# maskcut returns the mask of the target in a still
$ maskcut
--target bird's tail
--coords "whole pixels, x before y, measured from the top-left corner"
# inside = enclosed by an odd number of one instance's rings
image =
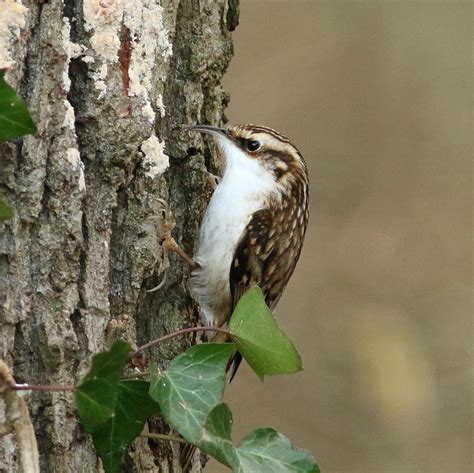
[[[197,448],[194,444],[187,444],[182,447],[180,454],[180,461],[182,468],[183,473],[191,473],[192,469],[192,460],[195,455]]]
[[[229,361],[226,370],[229,374],[229,384],[233,380],[242,361],[242,356],[240,352],[236,351]]]

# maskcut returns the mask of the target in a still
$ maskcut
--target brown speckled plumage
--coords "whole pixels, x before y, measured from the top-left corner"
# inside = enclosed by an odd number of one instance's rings
[[[275,174],[275,178],[282,187],[280,198],[269,199],[268,207],[255,212],[238,242],[230,270],[231,309],[233,309],[242,295],[251,287],[258,286],[262,289],[268,306],[272,309],[276,306],[294,270],[300,255],[308,221],[308,203],[309,191],[307,169],[302,156],[289,140],[274,130],[265,127],[250,125],[240,125],[229,129],[229,133],[245,150],[245,140],[251,139],[262,133],[272,137],[271,147],[263,148],[252,155],[254,159],[262,160]]]

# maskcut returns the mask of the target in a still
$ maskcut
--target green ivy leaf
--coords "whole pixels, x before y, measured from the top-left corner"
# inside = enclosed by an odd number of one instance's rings
[[[226,380],[225,372],[229,359],[235,348],[231,343],[221,344],[209,343],[193,346],[173,360],[167,370],[160,374],[152,376],[150,391],[150,396],[159,403],[161,412],[167,423],[176,428],[183,437],[195,445],[201,438],[203,427],[207,416],[214,406],[218,404],[222,396]]]
[[[0,71],[0,141],[10,140],[17,137],[36,132],[36,127],[32,120],[27,108],[23,101],[9,85],[4,81],[4,71]]]
[[[260,288],[255,287],[246,292],[239,301],[232,315],[229,326],[233,341],[242,355],[257,375],[262,379],[267,375],[271,375],[297,372],[302,369],[301,359],[292,342],[280,329],[276,323],[273,314],[266,305],[263,294]]]
[[[231,434],[232,414],[229,408],[224,402],[214,407],[210,412],[206,420],[199,446],[202,451],[212,456],[220,462],[232,468],[237,465],[239,461],[236,455],[235,449],[232,443]]]
[[[105,471],[109,473],[117,471],[123,456],[128,446],[142,431],[145,423],[148,418],[159,411],[159,405],[151,399],[148,393],[150,386],[149,382],[141,380],[123,380],[118,384],[116,401],[113,410],[113,414],[105,423],[98,426],[92,433],[94,444],[98,453],[102,459],[103,464]]]
[[[130,349],[130,345],[123,341],[119,340],[114,342],[108,351],[95,355],[92,360],[92,365],[90,370],[81,383],[77,387],[75,393],[76,406],[80,417],[86,431],[93,432],[99,425],[104,423],[113,415],[117,397],[119,381],[129,357]]]
[[[266,473],[319,473],[319,469],[312,456],[308,451],[300,449],[295,449],[287,438],[273,429],[269,428],[261,428],[253,431],[242,440],[237,448],[237,455],[239,459],[239,467],[237,471],[240,473],[249,473],[253,472]]]
[[[230,410],[226,404],[219,404],[210,412],[205,424],[202,438],[198,445],[202,450],[215,458],[222,463],[230,467],[236,473],[318,473],[319,469],[310,453],[305,450],[295,449],[286,437],[270,428],[263,428],[257,429],[245,437],[237,447],[232,446],[231,433],[232,416]]]
[[[0,195],[0,223],[4,221],[13,217],[13,212],[11,208],[6,204],[3,202],[1,194]]]
[[[152,400],[148,394],[150,383],[142,380],[120,380],[124,367],[128,361],[130,350],[130,345],[123,341],[115,341],[109,350],[94,356],[91,369],[79,386],[76,388],[75,395],[77,409],[85,430],[91,433],[96,450],[102,459],[104,468],[107,473],[113,473],[117,470],[127,446],[140,434],[147,418],[158,411],[158,404]]]

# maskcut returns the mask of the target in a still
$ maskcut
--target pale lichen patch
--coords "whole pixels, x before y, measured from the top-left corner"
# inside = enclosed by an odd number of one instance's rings
[[[63,127],[71,130],[75,130],[75,113],[73,108],[71,104],[68,100],[64,99],[63,101],[65,109],[64,119],[63,123]]]
[[[145,103],[142,109],[143,114],[152,124],[155,118],[149,94],[156,79],[153,73],[156,61],[156,53],[160,54],[165,62],[172,56],[172,45],[169,39],[169,34],[163,24],[163,8],[152,1],[148,0],[140,1],[134,0],[126,3],[124,7],[124,24],[130,31],[132,46],[128,73],[130,81],[128,92],[129,96],[141,97]],[[155,105],[161,116],[164,116],[164,108],[161,95],[159,96]]]
[[[103,63],[95,72],[91,73],[91,78],[95,81],[95,85],[96,89],[100,91],[98,98],[99,99],[103,98],[107,91],[107,86],[105,80],[107,76],[108,68],[107,63]]]
[[[80,191],[84,191],[86,188],[84,173],[84,165],[80,158],[80,154],[77,148],[70,148],[72,147],[66,149],[66,157],[67,161],[71,164],[73,171],[79,171],[79,175],[78,186]]]
[[[120,45],[118,34],[120,28],[123,15],[123,5],[121,0],[84,0],[83,5],[83,9],[85,22],[84,27],[87,31],[93,31],[91,43],[94,50],[104,61],[117,62],[117,52]]]
[[[118,60],[118,50],[120,46],[120,40],[118,34],[120,30],[123,16],[123,4],[121,0],[84,0],[83,7],[86,31],[92,31],[91,45],[96,55],[103,63],[98,71],[92,74],[91,76],[95,82],[96,87],[100,92],[99,99],[105,95],[106,91],[105,79],[107,75],[107,63],[116,63]],[[95,62],[95,58],[89,55],[83,60],[86,62]]]
[[[97,70],[91,71],[90,76],[95,82],[96,88],[100,91],[99,98],[103,98],[107,91],[106,84],[108,70],[107,66],[119,62],[120,51],[126,51],[124,39],[121,35],[125,28],[129,35],[130,58],[124,62],[120,61],[124,83],[124,91],[128,96],[141,98],[143,102],[141,110],[143,116],[152,125],[155,120],[155,110],[159,111],[160,115],[164,116],[165,111],[161,95],[157,96],[155,105],[150,97],[150,92],[158,79],[154,73],[157,55],[161,55],[164,61],[168,61],[172,54],[172,44],[169,38],[169,33],[164,25],[164,9],[153,0],[102,0],[98,2],[94,0],[84,0],[83,7],[86,31],[92,31],[91,42],[92,51],[88,55],[83,57],[83,62],[99,64]]]
[[[0,3],[0,69],[9,69],[15,67],[15,62],[12,57],[12,50],[14,42],[18,41],[21,31],[26,26],[26,16],[29,10],[20,3],[11,0],[7,0]]]
[[[158,175],[164,173],[169,166],[169,157],[164,152],[164,142],[161,142],[153,133],[148,139],[142,142],[141,146],[141,150],[144,154],[143,163],[145,170],[146,168],[145,175],[153,179]]]
[[[66,53],[69,60],[79,57],[80,55],[84,53],[85,47],[82,45],[75,43],[70,40],[70,23],[67,17],[63,17],[63,26],[62,30],[63,40],[64,49]]]
[[[164,95],[160,94],[156,97],[155,104],[160,113],[161,117],[164,117],[165,115],[165,106],[163,102],[163,96]]]
[[[95,58],[93,56],[89,55],[85,55],[82,57],[82,61],[87,64],[93,63],[95,62]]]
[[[147,118],[150,123],[153,124],[155,119],[155,113],[149,101],[148,101],[143,105],[142,109],[142,113],[145,118]]]

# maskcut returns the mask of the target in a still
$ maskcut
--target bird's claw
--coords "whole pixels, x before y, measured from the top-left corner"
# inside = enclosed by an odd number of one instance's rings
[[[169,252],[176,252],[189,266],[193,270],[200,266],[183,251],[171,234],[176,224],[172,212],[169,207],[169,205],[165,200],[160,198],[158,201],[162,206],[161,210],[162,226],[162,236],[161,244],[163,251],[163,261],[162,266],[164,274],[163,278],[159,284],[153,288],[146,291],[150,293],[158,291],[164,287],[166,283],[170,266],[169,261]]]
[[[145,291],[148,293],[152,293],[161,290],[165,285],[167,280],[169,268],[164,270],[164,275],[160,283],[156,286],[151,289]]]
[[[158,202],[163,206],[160,210],[162,222],[163,234],[164,239],[171,238],[171,233],[174,228],[176,224],[173,214],[171,210],[167,201],[158,197]]]
[[[172,248],[169,242],[174,240],[172,236],[172,231],[175,226],[175,221],[171,210],[167,201],[159,197],[157,200],[161,205],[161,209],[159,211],[159,215],[161,218],[161,225],[162,231],[160,236],[161,238],[161,244],[163,251],[162,265],[160,265],[161,273],[164,274],[162,279],[158,285],[146,291],[148,293],[159,291],[164,287],[167,281],[170,266],[169,259],[169,252]]]

